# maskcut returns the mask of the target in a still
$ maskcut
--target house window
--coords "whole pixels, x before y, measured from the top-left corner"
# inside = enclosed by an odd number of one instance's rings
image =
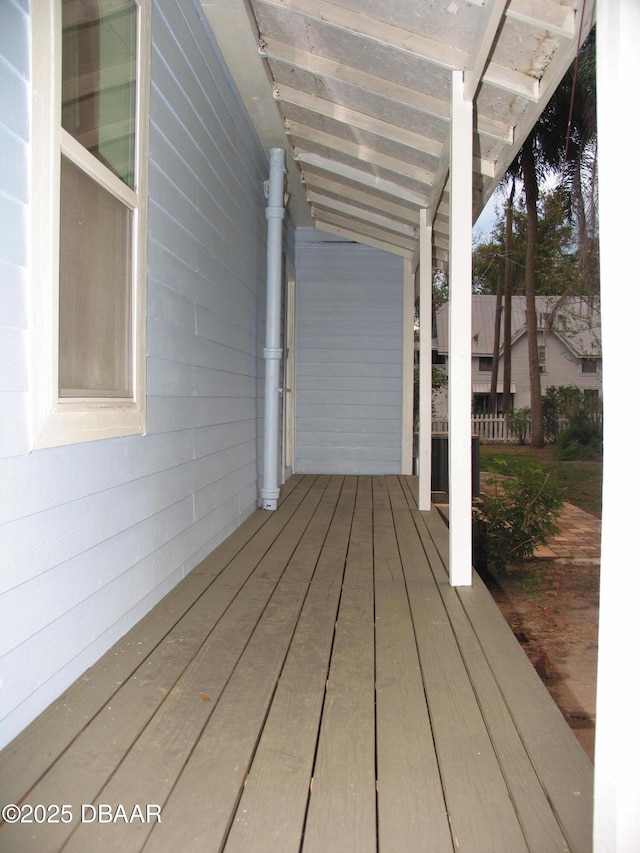
[[[473,414],[476,415],[491,414],[490,401],[490,395],[488,394],[475,393],[473,396]]]
[[[596,359],[582,358],[581,361],[581,373],[597,373],[597,363]]]
[[[541,373],[546,372],[546,347],[543,345],[538,345],[538,356],[539,368]]]
[[[39,250],[34,258],[34,387],[35,397],[34,446],[39,447],[145,432],[146,229],[146,178],[150,35],[148,0],[58,0],[33,5],[34,58],[33,65],[34,109],[33,114],[34,230]]]
[[[479,359],[479,371],[484,372],[491,372],[493,367],[493,357],[481,356]]]

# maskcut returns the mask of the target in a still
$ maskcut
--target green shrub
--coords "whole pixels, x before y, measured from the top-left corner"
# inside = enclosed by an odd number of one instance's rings
[[[593,460],[600,458],[602,453],[602,418],[601,403],[599,399],[589,397],[576,386],[550,386],[542,399],[546,439],[557,444],[553,456],[560,461]],[[566,419],[568,423],[564,430],[560,430],[561,419]]]
[[[531,425],[531,412],[530,408],[524,407],[509,411],[505,414],[508,428],[516,437],[520,445],[524,445],[530,433]]]
[[[544,433],[545,441],[553,443],[558,439],[560,420],[563,414],[563,410],[562,389],[555,386],[550,386],[546,391],[542,398]]]
[[[476,552],[474,559],[479,567],[498,569],[532,555],[537,546],[546,542],[549,536],[557,532],[556,520],[562,504],[562,496],[559,488],[550,475],[534,464],[520,468],[514,476],[503,478],[491,478],[486,482],[490,489],[484,496],[481,506],[476,510],[475,539]],[[495,459],[495,466],[506,472],[507,462],[503,459]]]
[[[554,451],[554,458],[563,461],[590,460],[599,459],[602,455],[602,433],[600,423],[596,421],[585,411],[579,411],[571,418],[568,427],[559,434]]]

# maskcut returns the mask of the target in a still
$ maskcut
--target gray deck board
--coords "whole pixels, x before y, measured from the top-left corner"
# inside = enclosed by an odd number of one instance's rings
[[[371,487],[369,478],[360,477],[359,482],[328,679],[302,851],[370,851],[376,848],[376,816],[374,642],[372,551],[372,522]]]
[[[238,601],[238,613],[230,614],[222,655],[232,663],[222,695],[214,697],[212,713],[166,803],[167,833],[158,825],[150,839],[149,850],[185,847],[191,851],[220,849],[224,845],[250,766],[253,754],[298,615],[309,573],[317,560],[320,548],[314,524],[314,514],[320,505],[320,524],[326,522],[321,500],[329,478],[318,478],[318,485],[311,490],[292,521],[297,526],[290,536],[278,539],[265,557],[255,579],[259,600],[248,589]],[[221,663],[215,663],[216,654],[212,661],[212,673],[216,672]],[[241,634],[242,647],[237,646]]]
[[[273,851],[297,853],[303,832],[331,653],[355,501],[356,483],[352,478],[342,490],[300,618],[236,815],[225,849],[229,853],[269,853]]]
[[[435,578],[425,560],[422,545],[402,491],[398,488],[391,492],[397,534],[411,602],[416,636],[450,821],[456,848],[498,851],[526,851],[526,846],[512,801],[488,732],[455,635],[448,617],[443,598],[456,593],[446,582]]]
[[[383,480],[377,479],[374,500],[374,557],[376,620],[376,685],[379,848],[382,852],[398,850],[398,840],[402,838],[402,851],[424,851],[427,838],[431,849],[441,851],[453,850],[453,843],[442,786],[414,631],[411,610],[389,497]]]
[[[1,754],[0,792],[4,803],[70,803],[75,819],[69,824],[0,825],[0,851],[124,851],[225,850],[231,853],[391,851],[579,851],[591,850],[592,766],[478,578],[471,588],[452,589],[447,581],[448,533],[440,512],[420,513],[416,507],[413,478],[295,476],[283,488],[278,512],[256,512],[125,637]],[[79,823],[81,803],[122,804],[129,813],[134,805],[159,804],[162,823]]]

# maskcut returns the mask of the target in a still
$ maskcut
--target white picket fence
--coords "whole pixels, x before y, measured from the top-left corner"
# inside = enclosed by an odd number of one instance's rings
[[[475,415],[471,417],[472,434],[479,436],[481,443],[518,443],[518,436],[509,428],[504,416],[484,415]],[[432,422],[432,432],[448,432],[448,420],[434,419]]]
[[[481,443],[519,443],[520,438],[508,425],[503,415],[480,415],[471,416],[472,434],[479,436]],[[432,423],[432,433],[448,433],[448,419],[433,418]],[[557,429],[558,433],[568,426],[569,421],[565,416],[558,419]],[[592,415],[594,422],[602,421],[600,415]],[[529,442],[529,429],[526,436],[525,443]]]

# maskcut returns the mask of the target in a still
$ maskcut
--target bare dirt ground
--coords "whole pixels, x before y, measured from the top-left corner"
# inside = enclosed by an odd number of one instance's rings
[[[512,567],[485,579],[498,605],[540,676],[592,761],[594,740],[599,588],[600,519],[569,504],[565,504],[559,520],[560,533],[519,567]]]

